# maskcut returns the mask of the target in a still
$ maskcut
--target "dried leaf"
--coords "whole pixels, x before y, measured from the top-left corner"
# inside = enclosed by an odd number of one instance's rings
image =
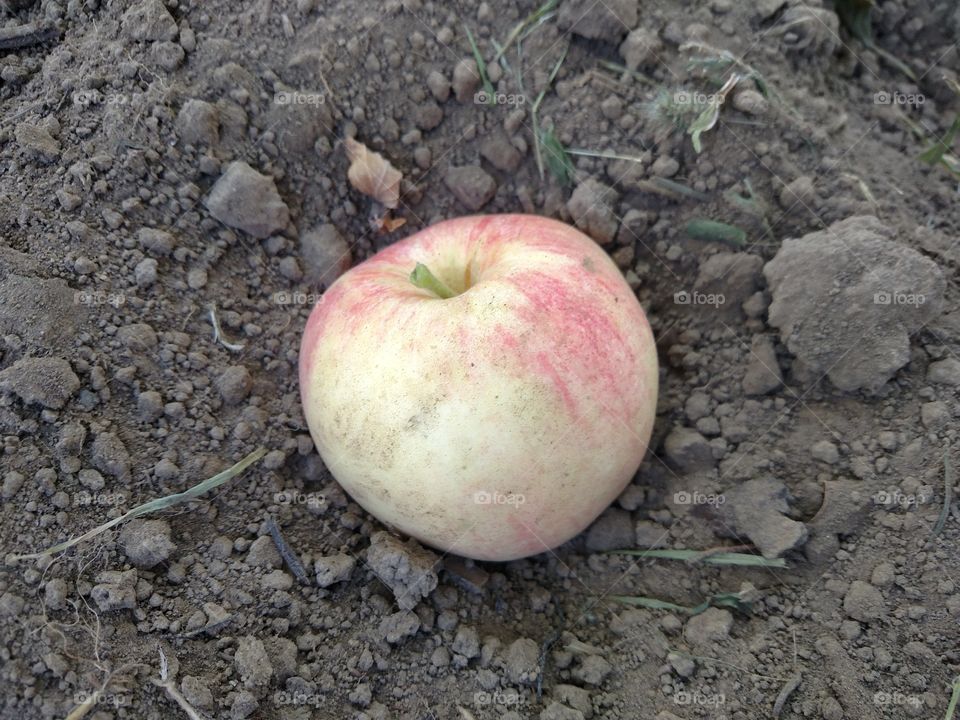
[[[348,178],[352,186],[360,192],[373,198],[388,208],[395,208],[398,204],[402,173],[394,168],[382,155],[371,151],[362,143],[347,137],[345,141],[346,153],[351,162],[348,172]]]
[[[389,214],[382,219],[381,231],[385,233],[390,233],[405,225],[407,221],[406,218],[400,217],[392,217]]]

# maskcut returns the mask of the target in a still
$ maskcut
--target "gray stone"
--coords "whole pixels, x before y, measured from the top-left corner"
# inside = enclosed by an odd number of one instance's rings
[[[451,87],[450,83],[444,75],[438,71],[434,70],[429,73],[426,81],[428,88],[433,96],[438,102],[443,103],[449,98]]]
[[[252,379],[246,367],[241,365],[234,365],[226,368],[215,381],[215,385],[224,402],[229,405],[234,405],[243,401],[249,394],[252,388]]]
[[[226,170],[216,182],[205,200],[205,205],[213,217],[230,227],[237,228],[257,238],[262,239],[285,229],[289,221],[289,209],[280,196],[272,178],[261,174],[241,160],[229,163]]]
[[[664,454],[667,461],[683,473],[691,473],[711,469],[716,465],[712,449],[707,439],[695,430],[686,427],[678,426],[671,431],[664,441]]]
[[[618,42],[638,23],[638,0],[606,0],[598,4],[593,0],[565,0],[560,7],[558,17],[558,24],[560,28],[589,39],[596,39],[614,43]]]
[[[810,449],[811,455],[813,458],[828,464],[836,464],[839,460],[839,450],[835,444],[827,440],[822,440],[813,444]]]
[[[169,524],[166,520],[156,519],[147,520],[135,519],[125,525],[119,536],[119,543],[127,557],[134,566],[144,569],[150,569],[162,562],[166,561],[175,550],[176,546],[171,539],[171,529]]]
[[[185,53],[182,47],[177,43],[170,41],[156,41],[150,46],[149,54],[152,61],[161,68],[169,72],[176,70],[183,62],[185,58]]]
[[[330,224],[324,224],[303,233],[300,238],[300,256],[306,281],[316,288],[328,287],[350,267],[352,261],[350,247],[340,234],[335,226]]]
[[[553,700],[539,715],[539,720],[583,720],[585,717],[581,711],[567,706]]]
[[[779,193],[778,200],[780,204],[784,209],[789,210],[796,206],[800,207],[809,206],[813,201],[815,197],[815,187],[812,179],[808,176],[800,176],[784,186]]]
[[[577,186],[567,203],[567,209],[577,227],[602,245],[608,245],[615,238],[618,226],[618,220],[613,208],[618,198],[617,192],[612,188],[592,178],[588,178]]]
[[[165,256],[170,254],[174,248],[175,244],[175,239],[173,235],[166,231],[154,228],[144,227],[139,230],[137,236],[138,241],[143,249],[152,255],[159,256]]]
[[[59,157],[61,148],[60,143],[52,136],[48,130],[40,126],[25,122],[21,122],[14,128],[14,136],[19,147],[32,157],[46,163],[54,162]]]
[[[244,720],[254,714],[259,706],[259,702],[254,694],[246,690],[242,690],[235,693],[230,708],[230,720]]]
[[[355,560],[352,556],[344,554],[333,555],[317,558],[314,564],[315,573],[318,586],[325,588],[337,583],[348,580],[356,564]]]
[[[695,289],[703,294],[723,295],[723,302],[718,304],[717,308],[734,314],[741,309],[744,302],[759,289],[762,277],[763,260],[760,256],[748,253],[720,252],[711,256],[700,265],[698,276],[695,282]]]
[[[103,473],[122,480],[129,478],[131,465],[131,458],[123,442],[117,434],[110,432],[102,432],[97,434],[91,446],[91,461],[95,468]]]
[[[677,652],[672,652],[667,655],[667,660],[678,675],[685,678],[690,677],[694,674],[696,667],[695,661],[688,656]]]
[[[438,581],[436,566],[439,560],[435,554],[421,547],[415,540],[411,539],[405,544],[385,531],[381,531],[371,536],[371,542],[366,555],[367,564],[380,580],[392,590],[399,607],[404,610],[412,610],[422,598],[428,596],[436,588]]]
[[[590,527],[586,535],[586,549],[591,552],[600,552],[633,547],[635,535],[632,519],[629,513],[617,508],[608,508]]]
[[[176,127],[182,141],[190,145],[203,146],[213,146],[219,142],[219,115],[216,107],[208,102],[197,99],[190,99],[185,102],[177,116]]]
[[[145,258],[136,265],[134,271],[134,277],[137,287],[146,288],[152,285],[156,282],[158,275],[158,261],[152,258]]]
[[[121,36],[131,40],[140,41],[175,40],[179,31],[176,22],[167,10],[161,0],[141,0],[132,6],[122,15],[120,23]]]
[[[729,610],[711,607],[701,613],[690,618],[685,625],[683,634],[687,642],[694,646],[701,647],[723,640],[728,636],[733,624],[733,617]]]
[[[746,114],[754,116],[761,116],[766,113],[768,106],[768,102],[761,93],[754,89],[745,87],[736,91],[733,97],[733,107],[738,110]]]
[[[745,375],[742,384],[743,391],[749,395],[761,395],[769,393],[780,388],[783,384],[781,372],[772,340],[766,334],[754,337],[751,346],[750,357]]]
[[[260,567],[279,568],[282,564],[282,559],[272,539],[269,535],[261,535],[251,544],[247,554],[246,561],[247,564],[255,567]]]
[[[883,595],[877,588],[861,580],[855,580],[851,584],[844,598],[844,610],[851,618],[863,622],[870,622],[882,618],[886,612]]]
[[[591,655],[584,656],[578,665],[572,670],[571,674],[574,679],[588,685],[596,686],[600,686],[613,670],[611,664],[605,659],[599,655]]]
[[[560,702],[580,712],[585,719],[588,720],[594,715],[590,694],[587,690],[574,685],[564,684],[558,684],[553,687],[552,695]]]
[[[137,574],[135,570],[129,570],[124,572],[116,571],[102,571],[95,578],[96,583],[91,592],[91,597],[97,605],[100,610],[106,612],[125,609],[134,609],[136,605],[136,594]]]
[[[415,635],[419,629],[421,624],[417,615],[409,610],[402,610],[387,616],[381,622],[379,628],[380,633],[387,643],[392,644],[397,644],[406,638]]]
[[[332,133],[333,120],[329,106],[324,95],[315,91],[279,89],[274,96],[274,102],[268,116],[268,121],[278,144],[286,154],[312,155],[315,144],[320,138],[328,136]]]
[[[473,165],[466,166],[450,166],[445,174],[444,182],[453,195],[468,209],[472,211],[478,211],[493,199],[497,190],[496,181],[480,167]]]
[[[456,653],[470,659],[477,657],[480,653],[480,641],[478,633],[474,628],[467,626],[461,626],[457,631],[452,644],[451,649]]]
[[[478,68],[475,60],[471,58],[465,58],[460,60],[454,68],[452,84],[454,94],[457,100],[462,103],[470,103],[474,102],[474,95],[480,85],[481,80]]]
[[[117,331],[116,336],[126,349],[136,352],[148,352],[156,348],[158,344],[158,339],[156,333],[150,325],[145,323],[134,323],[120,327]]]
[[[647,520],[638,520],[635,526],[635,546],[642,549],[652,549],[664,545],[669,538],[669,531],[661,525],[655,522]]]
[[[480,146],[481,155],[499,170],[506,172],[513,172],[517,170],[522,158],[521,154],[511,143],[508,135],[501,129],[495,129],[485,137]]]
[[[785,516],[790,509],[788,489],[780,480],[758,478],[746,482],[725,493],[725,502],[717,509],[727,526],[737,534],[745,536],[759,549],[765,558],[774,559],[802,545],[807,540],[808,530],[804,524]]]
[[[642,67],[659,63],[659,54],[662,49],[662,42],[656,32],[650,28],[638,27],[630,32],[619,48],[619,52],[624,61],[624,65],[629,69],[635,71]]]
[[[539,646],[534,640],[527,638],[519,638],[511,643],[505,654],[505,669],[508,680],[515,684],[529,684],[535,680],[539,667]]]
[[[273,674],[272,665],[264,644],[260,639],[251,635],[239,638],[236,652],[234,656],[234,665],[245,687],[254,688],[266,686],[270,681]]]
[[[933,401],[921,404],[921,421],[924,427],[932,431],[938,431],[944,429],[950,421],[951,415],[948,405],[942,401]]]
[[[26,476],[16,471],[9,471],[4,476],[2,486],[0,489],[0,498],[6,500],[10,500],[19,492],[26,480]]]
[[[206,679],[201,677],[186,675],[181,681],[180,688],[182,693],[189,703],[197,708],[207,710],[213,708],[214,701],[212,693],[209,688]]]
[[[955,386],[960,385],[960,360],[953,357],[949,357],[942,360],[932,362],[928,368],[927,373],[927,382]]]

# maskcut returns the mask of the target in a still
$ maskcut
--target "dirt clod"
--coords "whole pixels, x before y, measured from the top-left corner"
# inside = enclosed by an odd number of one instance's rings
[[[257,238],[265,238],[273,233],[284,229],[289,221],[289,210],[277,191],[273,179],[261,174],[242,161],[233,161],[214,185],[204,202],[212,216],[229,226],[242,230]]]
[[[911,249],[893,241],[891,229],[873,217],[853,217],[835,224],[827,230],[809,234],[797,240],[786,240],[777,255],[763,268],[774,298],[769,311],[770,323],[779,329],[783,343],[815,374],[826,373],[838,389],[878,391],[910,358],[909,336],[935,316],[941,305],[946,281],[937,264]],[[870,329],[851,337],[850,327]]]
[[[80,388],[81,382],[67,361],[61,358],[51,357],[29,357],[20,360],[0,372],[0,390],[6,393],[15,393],[24,403],[31,404],[35,403],[47,408],[56,409],[62,408],[73,394]]]
[[[412,539],[405,544],[386,532],[382,531],[371,536],[371,543],[366,553],[366,563],[379,579],[392,590],[398,606],[404,610],[412,610],[422,598],[426,597],[437,587],[438,579],[436,572],[437,556],[422,547]]]

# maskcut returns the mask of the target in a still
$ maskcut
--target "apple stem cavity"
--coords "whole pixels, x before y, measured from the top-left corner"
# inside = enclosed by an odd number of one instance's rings
[[[418,262],[410,275],[410,281],[417,287],[428,291],[442,299],[448,299],[454,297],[457,293],[452,290],[434,275],[426,265]]]

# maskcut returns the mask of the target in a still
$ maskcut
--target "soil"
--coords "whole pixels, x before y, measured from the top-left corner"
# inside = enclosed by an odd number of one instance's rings
[[[956,118],[960,13],[953,2],[882,0],[872,15],[877,52],[848,35],[829,3],[770,0],[754,3],[566,0],[493,59],[513,28],[537,8],[533,2],[322,1],[6,0],[0,31],[34,22],[41,30],[0,53],[0,548],[0,715],[5,718],[167,718],[188,716],[235,718],[658,718],[944,718],[960,663],[960,526],[955,503],[960,321],[956,279],[960,209],[956,176],[917,158]],[[470,563],[393,536],[339,489],[314,450],[298,403],[297,356],[301,332],[315,298],[344,269],[433,221],[477,211],[539,213],[575,223],[607,248],[636,290],[656,333],[662,368],[657,425],[648,458],[615,505],[578,539],[535,557],[505,564]],[[61,554],[15,561],[82,533],[148,500],[188,489],[261,446],[268,454],[241,475],[203,497],[125,524]],[[391,214],[347,182],[346,137],[354,137],[402,171],[400,204]],[[691,564],[607,552],[637,547],[706,548],[752,546],[779,568]],[[681,127],[692,96],[719,92],[696,58],[723,76],[740,75],[698,151]],[[572,152],[569,183],[550,155],[541,179],[533,133],[537,123]],[[465,28],[486,60],[497,103],[485,96]],[[740,227],[746,240],[693,223],[704,218]],[[631,608],[616,596],[656,598],[673,606]]]

